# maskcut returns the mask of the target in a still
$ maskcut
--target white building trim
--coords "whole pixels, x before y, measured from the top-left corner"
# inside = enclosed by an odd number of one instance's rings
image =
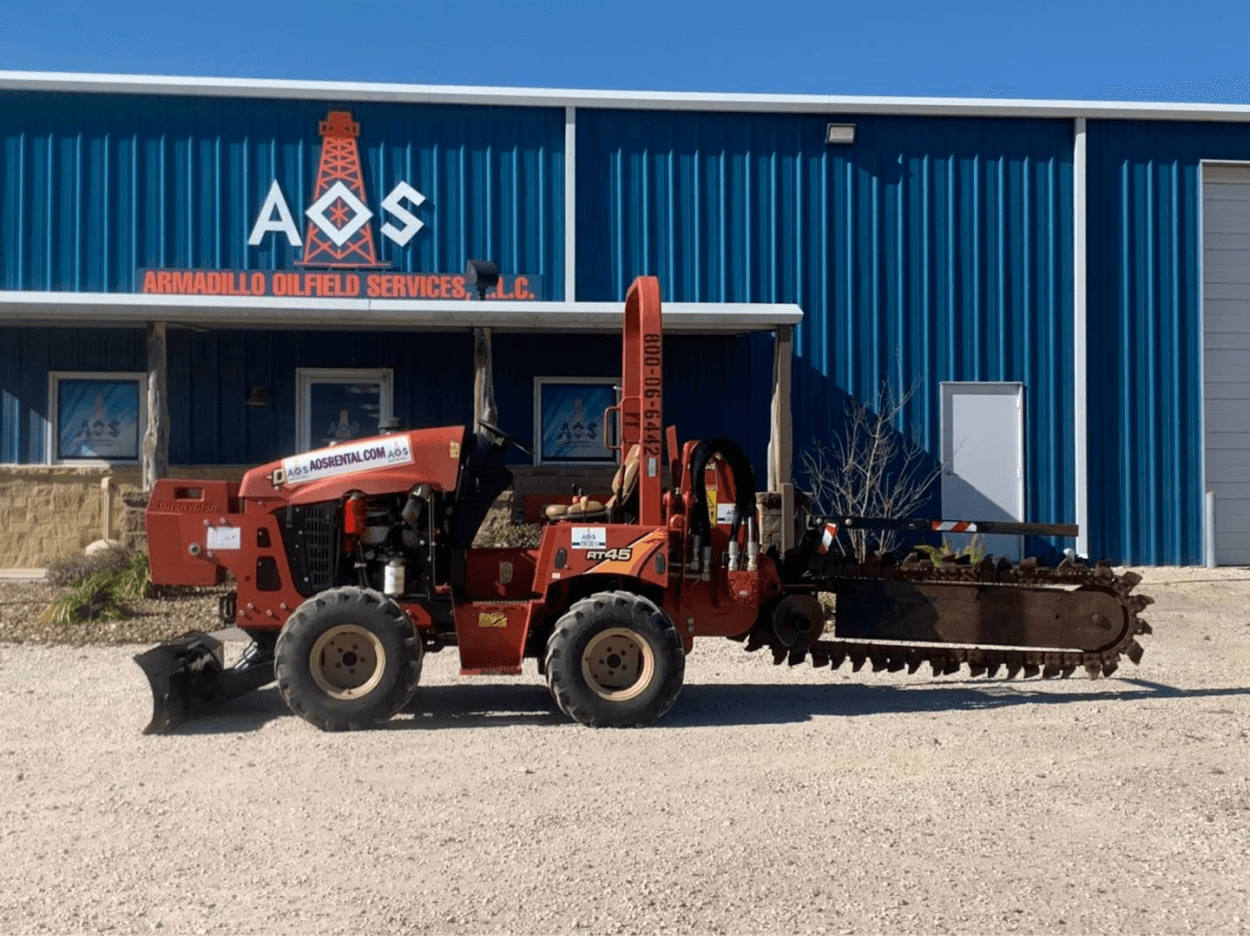
[[[426,85],[418,84],[42,72],[0,71],[0,91],[44,91],[86,93],[120,93],[363,102],[429,103],[439,104],[740,112],[996,116],[1070,119],[1080,117],[1103,119],[1250,121],[1250,105],[924,97],[623,91]]]
[[[1087,139],[1086,118],[1078,117],[1074,122],[1073,167],[1073,311],[1074,356],[1073,367],[1074,496],[1075,520],[1080,528],[1075,547],[1078,555],[1089,555],[1088,462],[1087,304]]]
[[[174,296],[150,294],[0,291],[0,324],[77,325],[138,324],[156,320],[204,327],[423,330],[459,331],[477,327],[536,332],[590,331],[620,334],[624,305],[619,302],[587,302],[419,300],[214,296]],[[782,325],[795,326],[804,318],[800,306],[787,303],[667,303],[663,305],[664,328],[669,333],[715,333],[730,334],[773,330]]]
[[[576,302],[576,108],[568,105],[565,109],[565,124],[564,153],[565,164],[564,183],[564,298],[566,302]]]

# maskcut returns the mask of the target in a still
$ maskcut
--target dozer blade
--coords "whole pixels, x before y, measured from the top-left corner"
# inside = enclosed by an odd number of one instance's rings
[[[153,713],[151,721],[143,730],[143,734],[167,734],[187,720],[209,714],[224,703],[273,681],[274,675],[271,659],[253,647],[233,669],[224,668],[222,643],[204,632],[193,631],[135,656],[134,660],[143,670],[149,682],[153,697]]]

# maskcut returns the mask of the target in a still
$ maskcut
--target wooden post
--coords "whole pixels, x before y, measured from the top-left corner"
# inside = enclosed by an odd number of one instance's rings
[[[168,474],[169,454],[169,418],[167,381],[166,322],[148,322],[147,327],[147,344],[148,356],[146,429],[143,440],[142,455],[143,484],[145,491],[151,491],[156,481]]]
[[[778,325],[776,330],[771,410],[770,440],[768,450],[768,468],[767,487],[769,491],[779,492],[782,485],[791,482],[792,459],[791,375],[792,357],[792,327],[788,325]]]
[[[101,481],[102,534],[101,538],[106,541],[113,538],[112,531],[112,476],[105,476]]]
[[[473,431],[477,430],[479,420],[498,426],[498,421],[493,382],[492,347],[491,332],[489,328],[474,328],[474,422]]]

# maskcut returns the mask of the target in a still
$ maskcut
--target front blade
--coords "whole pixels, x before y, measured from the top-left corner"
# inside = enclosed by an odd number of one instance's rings
[[[212,696],[210,685],[223,671],[222,643],[207,634],[193,631],[135,656],[134,660],[143,670],[151,687],[153,699],[153,713],[151,721],[143,730],[144,734],[166,734],[201,710],[200,700]]]

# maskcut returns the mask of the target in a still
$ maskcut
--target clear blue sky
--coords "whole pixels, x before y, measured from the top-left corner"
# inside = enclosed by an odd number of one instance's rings
[[[929,0],[793,2],[789,0],[606,3],[561,1],[500,3],[451,0],[331,3],[320,0],[0,0],[0,70],[36,70],[607,89],[1190,101],[1250,103],[1250,2],[1246,0],[1105,0]]]

